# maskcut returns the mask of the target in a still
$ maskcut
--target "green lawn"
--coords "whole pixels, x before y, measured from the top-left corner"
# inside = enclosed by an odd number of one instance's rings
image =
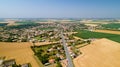
[[[36,53],[37,52],[40,50],[43,50],[45,52],[42,54],[46,53],[47,49],[52,47],[52,44],[49,44],[51,45],[48,45],[37,47],[34,48]]]
[[[77,30],[78,33],[74,35],[80,37],[84,39],[93,38],[107,38],[114,41],[119,42],[120,42],[120,35],[114,34],[102,33],[98,32],[94,32],[83,30]]]
[[[39,35],[38,37],[35,37],[35,39],[39,40],[43,40],[43,37],[42,39]]]

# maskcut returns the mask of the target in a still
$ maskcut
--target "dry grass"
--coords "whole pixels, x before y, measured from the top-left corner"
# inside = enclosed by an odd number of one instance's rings
[[[63,33],[66,34],[75,34],[79,32],[65,32],[67,33]]]
[[[115,42],[104,38],[99,40],[93,41],[90,45],[80,48],[80,49],[83,54],[74,59],[73,61],[75,65],[75,67],[120,67],[120,43]]]
[[[94,24],[90,23],[92,24],[87,23],[84,25],[89,26],[98,26],[98,24]]]
[[[75,36],[73,37],[77,40],[81,39],[79,40],[84,40],[82,38]]]
[[[20,64],[29,63],[33,66],[31,67],[39,67],[39,66],[36,61],[34,57],[34,53],[31,49],[30,46],[33,44],[26,42],[28,43],[10,43],[0,42],[0,56],[5,56],[6,57],[5,60],[11,59],[15,59],[17,64]]]
[[[34,46],[40,46],[52,44],[58,43],[60,42],[38,42],[34,44],[36,45]]]
[[[119,34],[120,36],[120,31],[116,31],[106,30],[95,30],[95,32],[99,32],[106,33],[117,34]]]

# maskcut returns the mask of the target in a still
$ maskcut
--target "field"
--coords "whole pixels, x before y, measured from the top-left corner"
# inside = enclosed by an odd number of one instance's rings
[[[46,45],[59,43],[60,42],[38,42],[34,44],[36,45],[34,46],[41,46]]]
[[[119,42],[120,42],[119,38],[120,40],[120,35],[114,34],[105,33],[97,32],[93,32],[85,30],[77,30],[78,33],[74,35],[84,39],[93,38],[107,38],[114,41]]]
[[[120,43],[115,42],[104,38],[102,39],[96,40],[91,43],[91,44],[84,47],[80,48],[80,50],[82,53],[83,54],[79,56],[73,60],[75,67],[120,67],[120,63],[119,65],[120,59]]]
[[[102,27],[106,28],[104,29],[109,29],[116,30],[120,29],[120,23],[110,23],[108,24],[103,24]]]
[[[25,43],[10,43],[0,42],[0,57],[1,57],[5,56],[5,60],[14,59],[15,59],[17,64],[20,64],[29,63],[33,66],[31,67],[40,67],[36,60],[35,61],[34,53],[31,49],[30,47],[32,44],[27,42]],[[42,64],[41,65],[42,67]]]
[[[1,26],[5,26],[9,23],[0,23],[0,28]]]
[[[20,21],[22,22],[17,22],[14,24],[21,25],[31,24],[35,24],[35,22],[29,21]]]
[[[93,32],[99,32],[106,33],[115,34],[119,34],[120,36],[120,31],[116,31],[108,30],[96,30]]]

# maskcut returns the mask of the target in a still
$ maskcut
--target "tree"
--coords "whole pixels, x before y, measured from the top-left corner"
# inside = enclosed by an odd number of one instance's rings
[[[88,40],[87,43],[90,44],[91,42],[92,41]]]
[[[42,62],[43,64],[48,63],[48,61],[49,55],[47,54],[42,55],[44,56],[39,56],[39,58]]]
[[[13,63],[12,67],[21,67],[20,63],[19,65],[15,64],[14,64]]]
[[[60,59],[61,58],[57,57],[55,59],[58,63]]]
[[[59,62],[57,62],[57,66],[55,67],[62,67],[61,63]]]

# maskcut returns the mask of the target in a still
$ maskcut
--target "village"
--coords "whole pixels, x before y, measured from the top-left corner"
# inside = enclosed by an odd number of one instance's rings
[[[1,46],[0,51],[4,51],[0,54],[0,66],[4,66],[21,67],[65,67],[69,66],[69,62],[73,61],[72,62],[71,64],[75,64],[75,66],[80,65],[75,63],[76,62],[78,63],[77,57],[79,59],[80,56],[84,55],[84,51],[80,50],[83,48],[90,45],[95,41],[105,37],[109,39],[109,37],[114,36],[117,38],[115,39],[111,39],[111,40],[119,42],[117,39],[118,36],[119,38],[119,32],[117,31],[112,31],[114,33],[112,35],[110,30],[106,30],[109,32],[105,33],[100,29],[104,29],[103,28],[101,24],[84,23],[86,22],[81,21],[81,23],[73,23],[65,21],[63,22],[44,22],[34,23],[22,24],[16,26],[17,23],[19,22],[23,23],[23,21],[17,21],[16,24],[10,25],[10,26],[8,25],[4,27],[0,27],[0,44],[4,44],[2,45],[0,45]],[[118,34],[114,34],[116,32],[118,32]],[[29,55],[29,56],[27,59],[26,57]],[[99,33],[99,32],[103,32],[104,33]],[[96,35],[100,35],[101,36],[96,36]],[[10,45],[15,44],[12,46]],[[71,56],[70,57],[70,58],[67,57]],[[24,62],[22,61],[25,60]],[[14,51],[15,50],[17,51]],[[32,62],[33,61],[35,62]]]
[[[35,55],[39,60],[43,64],[46,66],[48,66],[52,64],[57,64],[61,65],[62,63],[62,66],[67,66],[67,62],[65,52],[62,44],[60,35],[60,31],[58,31],[62,28],[59,28],[59,25],[61,24],[51,23],[41,23],[40,25],[28,27],[26,28],[22,27],[22,28],[18,26],[18,28],[15,27],[3,28],[4,29],[0,31],[1,32],[0,35],[1,39],[0,40],[2,42],[14,42],[12,43],[17,42],[19,43],[24,42],[30,42],[32,45],[30,47],[33,51]],[[73,58],[77,57],[80,53],[79,50],[77,50],[75,49],[73,44],[75,41],[73,36],[71,35],[74,33],[69,33],[69,30],[68,33],[66,31],[65,35],[67,35],[65,38],[69,44],[66,46],[68,46],[67,48],[69,51],[71,57]],[[1,60],[2,65],[7,66],[12,66],[10,65],[23,67],[28,66],[28,67],[32,64],[29,63],[27,63],[20,65],[21,64],[16,64],[16,63],[15,59],[11,59],[3,61],[5,59]],[[39,44],[41,43],[45,43],[45,44],[41,45]],[[46,45],[45,46],[46,43],[47,42],[49,43]]]
[[[120,67],[120,0],[0,0],[0,67]]]

